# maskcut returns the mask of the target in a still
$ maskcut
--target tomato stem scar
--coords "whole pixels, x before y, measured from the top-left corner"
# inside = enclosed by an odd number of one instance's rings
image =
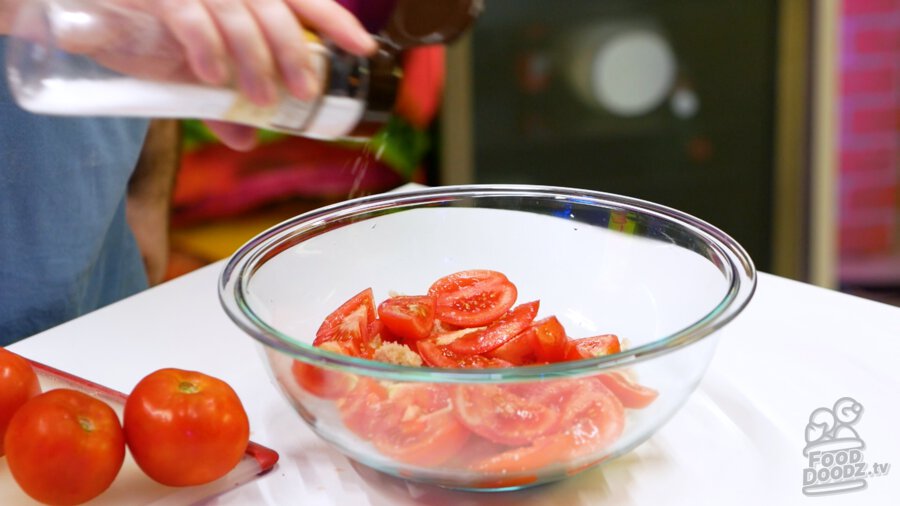
[[[192,382],[188,381],[182,381],[179,383],[178,390],[186,394],[197,394],[200,390],[196,384]]]

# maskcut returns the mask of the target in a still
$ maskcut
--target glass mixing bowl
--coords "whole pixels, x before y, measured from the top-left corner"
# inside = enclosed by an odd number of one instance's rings
[[[520,185],[498,186],[472,185],[430,188],[358,198],[303,214],[280,224],[252,239],[232,256],[221,274],[219,293],[225,311],[236,324],[260,343],[274,382],[313,431],[347,457],[390,475],[451,488],[478,490],[510,490],[561,479],[629,452],[653,435],[681,407],[702,378],[724,327],[745,308],[755,289],[756,273],[751,259],[737,242],[711,225],[679,211],[638,199],[579,189]],[[469,269],[487,269],[503,273],[518,289],[518,302],[540,300],[538,319],[555,315],[570,339],[614,333],[621,341],[621,352],[586,359],[516,367],[452,368],[400,365],[350,356],[311,345],[324,319],[356,294],[370,287],[376,304],[394,294],[424,294],[435,279]]]

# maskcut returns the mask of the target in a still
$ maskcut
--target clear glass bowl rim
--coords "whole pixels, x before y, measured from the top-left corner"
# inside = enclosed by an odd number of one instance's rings
[[[347,200],[298,215],[272,227],[248,241],[229,258],[220,274],[218,290],[220,302],[229,318],[240,328],[263,345],[308,363],[334,370],[386,380],[443,383],[484,383],[515,382],[586,376],[647,360],[684,348],[711,335],[735,318],[747,305],[755,292],[757,273],[751,258],[740,244],[723,231],[705,221],[670,207],[631,197],[591,190],[539,185],[519,185],[473,184],[469,185],[441,186],[386,193]],[[681,330],[648,343],[611,355],[584,360],[536,366],[495,369],[453,369],[401,366],[327,352],[295,339],[270,326],[251,309],[243,292],[253,274],[266,260],[269,253],[284,243],[330,223],[391,208],[416,206],[472,198],[494,198],[503,196],[564,200],[580,203],[595,203],[601,207],[652,216],[683,228],[710,248],[719,258],[729,285],[723,298],[710,312]]]

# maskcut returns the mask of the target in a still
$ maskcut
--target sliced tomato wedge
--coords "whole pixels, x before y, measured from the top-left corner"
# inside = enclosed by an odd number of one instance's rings
[[[435,319],[430,336],[428,337],[435,338],[445,336],[445,335],[462,331],[468,330],[465,328],[443,322],[437,319]]]
[[[572,340],[568,342],[565,358],[567,360],[580,360],[618,353],[621,351],[620,343],[618,337],[613,334],[605,334]]]
[[[598,453],[608,447],[620,437],[624,429],[625,418],[623,406],[619,400],[607,390],[596,387],[592,388],[595,402],[566,429],[558,434],[548,437],[548,441],[540,443],[549,447],[556,446],[565,461],[577,459]]]
[[[516,365],[533,365],[553,363],[564,360],[567,352],[569,341],[564,328],[555,315],[541,320],[533,322],[529,328],[515,336],[497,348],[486,354],[491,357],[501,358]]]
[[[431,296],[396,296],[387,299],[380,304],[377,309],[378,316],[385,326],[395,335],[403,339],[416,340],[429,337],[434,326],[435,298]]]
[[[348,393],[352,388],[355,382],[354,377],[345,373],[320,367],[298,360],[294,360],[291,369],[292,375],[299,386],[315,396],[326,399],[337,399]],[[351,353],[337,342],[333,341],[324,343],[318,347],[324,350],[346,355]]]
[[[519,305],[488,325],[485,329],[467,334],[451,342],[447,346],[455,353],[462,355],[474,355],[488,352],[499,347],[529,327],[537,314],[539,307],[539,300]]]
[[[400,340],[392,333],[386,327],[381,320],[376,319],[367,325],[366,332],[366,339],[370,348],[377,349],[383,343],[387,341],[396,342]]]
[[[435,340],[422,340],[417,343],[417,350],[426,365],[433,367],[444,368],[452,368],[457,367],[460,362],[461,358],[446,347],[437,344]]]
[[[363,439],[369,440],[377,430],[379,421],[384,419],[385,400],[388,396],[388,391],[382,384],[370,378],[360,377],[350,392],[336,401],[336,405],[345,426],[351,431]]]
[[[592,393],[592,403],[573,418],[570,424],[558,432],[535,439],[531,444],[512,449],[476,463],[471,466],[474,471],[511,476],[518,474],[531,475],[536,471],[548,466],[567,462],[600,453],[620,436],[624,427],[624,408],[618,398],[601,383],[595,380],[590,389]]]
[[[448,461],[465,446],[470,433],[456,418],[452,412],[452,407],[447,407],[440,411],[422,415],[414,419],[405,420],[385,431],[374,436],[373,444],[383,454],[408,464],[429,467],[439,466]]]
[[[555,316],[550,317],[534,322],[529,331],[534,334],[533,342],[534,342],[536,361],[553,363],[564,360],[567,352],[567,346],[569,342],[566,332],[563,326]]]
[[[319,346],[326,342],[338,342],[354,356],[366,358],[370,358],[373,350],[368,341],[367,327],[376,317],[372,288],[367,288],[351,298],[326,317],[316,333],[316,337],[313,344]]]
[[[658,396],[658,392],[653,389],[633,382],[623,374],[619,372],[612,372],[599,375],[598,378],[621,402],[627,408],[640,409],[644,408],[653,402]]]
[[[435,315],[440,321],[463,327],[474,327],[486,325],[506,313],[514,305],[517,295],[517,288],[503,274],[495,271],[481,269],[462,271],[441,278],[434,282],[428,290],[428,294],[434,297],[436,302]]]
[[[529,329],[515,336],[500,346],[487,353],[487,356],[504,360],[518,366],[529,365],[536,363],[535,344],[535,334]]]
[[[388,388],[388,395],[382,412],[387,414],[376,426],[372,439],[373,445],[383,454],[409,464],[432,467],[441,465],[455,456],[465,445],[470,433],[453,415],[449,396],[445,388],[434,384],[400,384]]]
[[[559,406],[543,403],[533,395],[534,385],[461,385],[454,388],[453,403],[460,421],[471,431],[491,441],[509,445],[519,445],[528,444],[540,437],[557,431],[560,418]]]
[[[433,367],[446,368],[501,368],[512,367],[514,364],[499,358],[489,357],[481,355],[469,355],[471,356],[460,355],[450,350],[448,346],[439,344],[433,338],[417,341],[416,348],[426,365]]]

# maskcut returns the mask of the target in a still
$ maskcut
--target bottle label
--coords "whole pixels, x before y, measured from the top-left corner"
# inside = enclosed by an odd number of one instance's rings
[[[263,107],[254,104],[242,95],[237,95],[231,106],[224,116],[224,120],[250,124],[263,128],[284,131],[290,133],[305,133],[323,98],[321,95],[313,100],[305,101],[292,96],[286,91],[282,91],[280,99],[271,106]],[[319,90],[326,90],[329,55],[328,50],[320,44],[314,35],[307,34],[308,46],[313,70],[317,79]]]
[[[294,133],[300,133],[306,129],[316,108],[316,102],[304,101],[288,95],[285,92],[275,105],[267,107],[261,107],[252,103],[240,94],[236,97],[231,107],[225,115],[225,120],[249,124],[268,129],[282,130]]]
[[[272,128],[295,130],[305,130],[316,108],[316,103],[305,101],[289,96],[286,93],[271,117],[270,122]]]
[[[354,129],[361,119],[365,111],[365,102],[354,98],[346,97],[329,96],[324,98],[320,106],[321,112],[312,118],[304,135],[314,138],[328,139],[343,138]]]

